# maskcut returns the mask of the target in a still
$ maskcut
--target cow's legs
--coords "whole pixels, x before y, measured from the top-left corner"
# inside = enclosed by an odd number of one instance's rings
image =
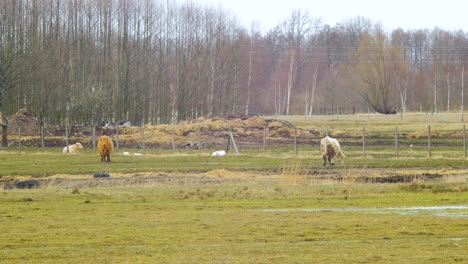
[[[329,163],[332,167],[334,164],[334,160],[332,163],[332,158],[328,158]]]
[[[327,158],[326,155],[323,155],[323,166],[326,166],[326,162]]]

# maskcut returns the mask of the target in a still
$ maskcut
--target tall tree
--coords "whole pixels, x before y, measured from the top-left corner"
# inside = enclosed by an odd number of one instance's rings
[[[362,84],[356,88],[358,92],[367,103],[377,112],[387,114],[394,113],[395,110],[391,103],[391,92],[390,90],[391,76],[388,63],[388,53],[386,41],[386,37],[380,26],[377,25],[372,35],[367,33],[364,33],[360,41],[356,55],[356,61],[357,65],[354,69]]]

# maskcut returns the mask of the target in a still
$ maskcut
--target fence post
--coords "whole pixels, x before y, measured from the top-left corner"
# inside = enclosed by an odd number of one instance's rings
[[[172,127],[172,151],[174,155],[175,152],[175,129],[176,128]]]
[[[467,156],[467,149],[466,134],[466,127],[464,124],[463,129],[463,134],[464,150],[464,157],[466,160]]]
[[[398,150],[399,145],[398,140],[398,127],[395,127],[395,148],[397,158],[399,154],[399,148]]]
[[[265,154],[266,144],[266,131],[267,127],[265,126],[263,129],[263,146],[262,150],[263,154]]]
[[[92,140],[93,150],[95,150],[96,144],[96,132],[95,125],[92,125]]]
[[[431,156],[431,129],[429,124],[428,129],[428,153],[430,159]]]
[[[65,127],[65,133],[66,133],[65,137],[66,143],[67,153],[71,152],[69,150],[68,135],[69,137],[68,132],[68,125],[66,122]]]
[[[231,142],[236,152],[236,154],[240,154],[239,153],[234,137],[232,132],[231,125],[229,128],[229,132],[231,140]]]
[[[366,151],[365,136],[365,128],[363,127],[362,141],[363,147],[363,157],[366,157]]]
[[[142,119],[142,128],[141,132],[142,136],[141,134],[142,138],[142,147],[144,153],[145,150],[145,132],[144,134],[145,130],[144,132],[145,128],[144,122]]]
[[[18,142],[19,152],[21,155],[21,129],[19,125],[18,127]]]
[[[297,129],[298,128],[294,127],[294,132],[295,130],[294,137],[294,152],[296,156],[298,152],[297,151]]]
[[[119,150],[119,127],[117,124],[116,129],[116,138],[117,136],[116,143],[116,148],[118,152]]]
[[[44,124],[41,122],[43,122],[41,119],[40,129],[41,145],[41,151],[44,152],[44,146],[45,148],[44,144],[45,146],[44,141]]]
[[[200,125],[198,125],[197,130],[198,140],[199,154],[201,154],[201,134]]]

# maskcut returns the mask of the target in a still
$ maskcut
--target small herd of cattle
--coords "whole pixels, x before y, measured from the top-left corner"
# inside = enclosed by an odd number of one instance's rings
[[[113,142],[111,138],[107,136],[101,136],[98,140],[98,150],[100,154],[101,158],[101,162],[110,162],[110,155],[113,149]],[[63,148],[63,153],[65,154],[67,153],[74,154],[78,153],[79,149],[83,148],[84,147],[80,144],[82,143],[76,143]]]
[[[342,151],[339,143],[337,139],[327,136],[320,140],[320,147],[321,153],[323,160],[323,166],[326,166],[328,160],[329,165],[334,165],[335,160],[339,160],[343,165],[345,156]],[[100,154],[101,158],[101,162],[110,162],[110,155],[113,149],[113,143],[112,139],[107,136],[101,136],[98,141],[98,150]],[[78,153],[79,148],[80,149],[84,147],[79,143],[74,144],[63,148],[63,153],[69,153],[74,154]],[[212,154],[212,156],[223,156],[227,154],[223,151],[217,151]]]

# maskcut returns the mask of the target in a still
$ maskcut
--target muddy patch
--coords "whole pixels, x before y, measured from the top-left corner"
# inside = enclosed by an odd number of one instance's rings
[[[313,170],[305,177],[310,180],[323,181],[334,181],[338,182],[347,181],[352,181],[358,183],[405,183],[418,182],[422,181],[437,182],[442,181],[447,175],[439,173],[427,173],[429,172],[415,173],[410,172],[402,173],[398,173],[387,171],[381,171],[378,173],[374,173],[371,171],[362,172],[358,171],[346,171],[346,172],[338,170],[331,171],[321,170]],[[372,175],[377,174],[379,175]]]
[[[105,177],[76,179],[58,178],[45,179],[37,181],[42,188],[51,188],[49,187],[59,188],[94,187],[107,187],[130,186],[161,185],[203,185],[212,184],[235,183],[240,182],[239,179],[223,177],[197,176],[187,176],[165,175],[148,176],[140,175],[135,175],[128,177]],[[16,188],[16,182],[6,182],[2,185],[5,190]]]

